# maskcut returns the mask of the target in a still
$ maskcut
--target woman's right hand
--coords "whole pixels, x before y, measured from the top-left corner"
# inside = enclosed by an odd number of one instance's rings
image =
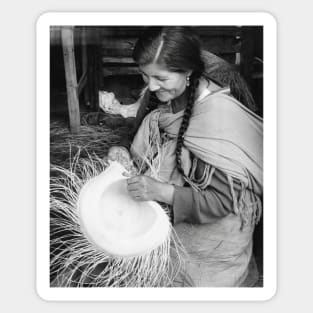
[[[110,148],[109,149],[107,157],[109,159],[107,160],[116,161],[123,165],[128,172],[132,175],[136,173],[137,173],[137,171],[134,165],[129,152],[125,147],[121,146],[114,146]]]
[[[125,147],[121,146],[114,146],[109,148],[108,155],[107,155],[109,160],[114,161],[118,161],[121,159],[128,160],[126,161],[131,160],[131,159],[130,155],[128,151]]]

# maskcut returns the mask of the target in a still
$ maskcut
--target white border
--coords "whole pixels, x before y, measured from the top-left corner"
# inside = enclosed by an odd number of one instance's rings
[[[201,13],[197,12],[181,13],[160,12],[104,13],[73,13],[53,13],[49,12],[40,16],[37,21],[37,66],[36,70],[37,86],[37,113],[36,128],[37,188],[36,202],[37,208],[37,278],[37,291],[40,297],[46,300],[74,300],[78,301],[92,300],[115,301],[153,301],[157,300],[170,301],[206,301],[213,300],[218,301],[269,300],[276,294],[277,274],[277,247],[276,210],[277,206],[276,193],[277,170],[276,163],[277,149],[276,112],[277,108],[276,81],[276,27],[276,22],[272,15],[263,12],[227,13]],[[199,25],[203,26],[218,25],[255,25],[264,26],[264,279],[264,288],[115,288],[49,288],[49,130],[50,117],[49,104],[50,100],[49,67],[50,29],[51,25],[151,25]]]

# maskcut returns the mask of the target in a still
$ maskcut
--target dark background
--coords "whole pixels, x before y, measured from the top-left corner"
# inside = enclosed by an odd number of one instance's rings
[[[116,26],[107,27],[95,26],[76,26],[74,29],[75,55],[77,74],[77,80],[82,76],[83,54],[84,47],[87,54],[86,60],[88,71],[87,87],[79,96],[80,110],[96,110],[98,105],[98,90],[113,91],[119,100],[123,99],[127,102],[136,99],[139,90],[143,83],[136,66],[131,58],[133,45],[144,28],[140,26],[122,27]],[[254,110],[258,115],[263,116],[263,27],[253,26],[240,27],[236,26],[198,26],[194,28],[200,37],[203,48],[221,57],[236,66],[248,84],[256,103]],[[66,87],[61,37],[61,26],[53,26],[51,30],[50,61],[51,113],[67,113]]]

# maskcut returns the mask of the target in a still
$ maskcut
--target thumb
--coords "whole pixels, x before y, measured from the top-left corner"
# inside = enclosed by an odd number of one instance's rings
[[[116,161],[117,160],[116,155],[108,155],[108,159],[112,161]]]

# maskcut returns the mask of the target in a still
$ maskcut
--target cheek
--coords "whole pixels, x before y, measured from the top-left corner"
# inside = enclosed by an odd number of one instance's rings
[[[172,92],[172,94],[179,95],[183,93],[185,89],[186,85],[184,81],[183,80],[179,80],[172,84],[171,88],[170,88]]]
[[[170,82],[163,84],[163,88],[170,91],[174,92],[178,92],[181,91],[182,88],[184,88],[184,84],[182,84],[182,81],[176,81],[174,82]]]

